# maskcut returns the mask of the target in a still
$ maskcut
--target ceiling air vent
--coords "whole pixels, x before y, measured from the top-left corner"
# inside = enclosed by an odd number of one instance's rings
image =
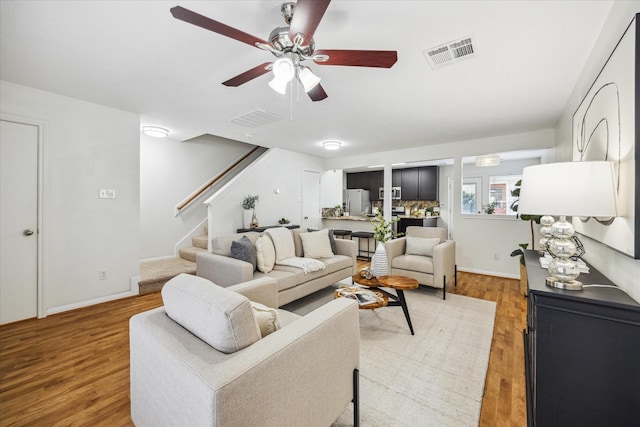
[[[452,41],[427,50],[423,52],[430,66],[434,69],[465,59],[474,57],[477,52],[477,45],[473,35],[465,38]]]
[[[231,120],[230,121],[239,125],[247,127],[254,128],[272,123],[277,121],[282,120],[282,117],[272,113],[262,110],[255,110],[251,112],[242,116],[237,117]]]

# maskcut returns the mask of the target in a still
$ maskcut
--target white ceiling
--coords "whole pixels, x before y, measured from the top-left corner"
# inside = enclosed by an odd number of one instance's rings
[[[317,49],[353,49],[398,50],[398,62],[390,69],[310,65],[330,97],[314,104],[302,91],[279,95],[268,87],[269,74],[235,88],[220,83],[274,57],[270,53],[172,18],[169,9],[177,4],[266,40],[272,28],[284,25],[280,12],[281,1],[0,1],[0,79],[141,114],[142,125],[159,125],[170,129],[172,137],[181,141],[207,133],[268,147],[279,147],[327,158],[434,144],[549,128],[557,122],[613,3],[609,1],[332,1],[314,36]],[[424,58],[423,50],[469,35],[475,36],[478,52],[475,57],[433,71]],[[229,121],[258,109],[279,115],[283,120],[252,129]],[[345,146],[338,152],[322,152],[321,140],[340,139]]]

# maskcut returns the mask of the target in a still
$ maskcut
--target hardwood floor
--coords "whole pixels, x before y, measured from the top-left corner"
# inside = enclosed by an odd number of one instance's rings
[[[130,426],[128,320],[134,314],[162,305],[160,292],[110,302],[51,316],[45,319],[24,321],[0,327],[0,426]],[[519,282],[514,280],[459,272],[457,289],[451,283],[447,288],[448,292],[498,302],[493,339],[482,407],[480,426],[526,426],[524,370],[522,331],[526,323],[526,301],[519,293]]]

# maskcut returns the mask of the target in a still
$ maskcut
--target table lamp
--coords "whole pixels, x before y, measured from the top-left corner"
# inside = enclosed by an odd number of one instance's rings
[[[546,277],[546,285],[553,287],[570,290],[582,290],[582,283],[576,280],[580,273],[575,259],[576,245],[572,238],[575,232],[574,227],[566,220],[566,216],[595,217],[616,217],[616,195],[612,162],[604,161],[575,161],[536,165],[523,168],[522,184],[518,204],[518,211],[522,214],[559,216],[559,220],[551,226],[552,238],[548,239],[547,247],[553,259],[549,265],[548,270],[552,277]]]

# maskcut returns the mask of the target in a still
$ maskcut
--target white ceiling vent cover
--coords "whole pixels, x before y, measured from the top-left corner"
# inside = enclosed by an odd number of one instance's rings
[[[477,50],[477,44],[474,35],[456,40],[434,47],[423,52],[429,64],[434,70],[443,66],[457,62],[461,60],[475,57]]]
[[[230,121],[239,125],[247,127],[254,128],[276,122],[283,119],[282,117],[272,113],[262,110],[255,110],[242,116],[237,117],[231,120]]]

